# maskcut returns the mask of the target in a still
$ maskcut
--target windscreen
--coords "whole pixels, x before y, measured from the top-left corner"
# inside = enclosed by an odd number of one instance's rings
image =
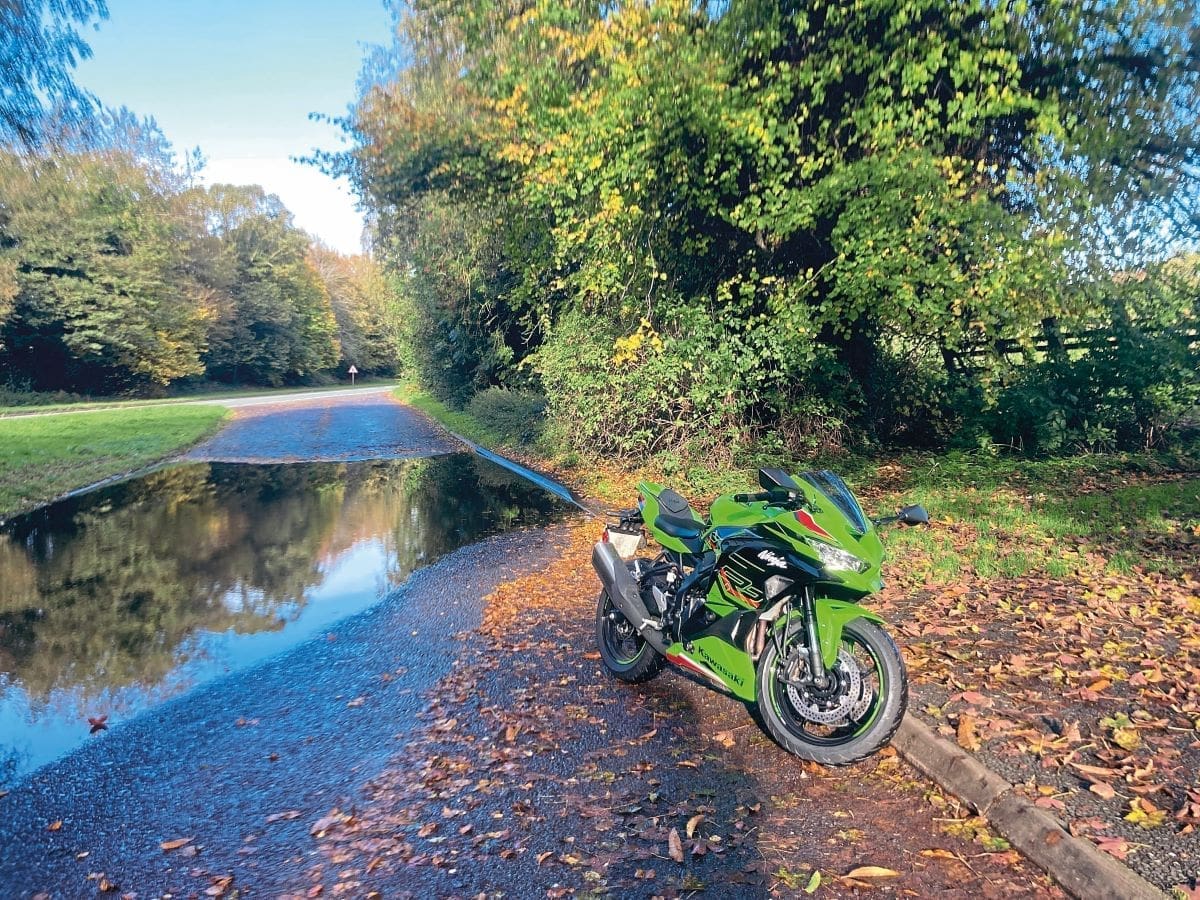
[[[801,472],[803,479],[816,488],[836,506],[845,515],[858,535],[865,534],[868,528],[868,521],[858,501],[840,476],[828,470]]]

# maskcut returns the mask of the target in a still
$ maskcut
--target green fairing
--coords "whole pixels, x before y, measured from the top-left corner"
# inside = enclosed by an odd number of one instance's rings
[[[816,598],[816,613],[819,643],[823,662],[828,667],[832,667],[836,661],[842,638],[843,627],[847,622],[862,617],[881,625],[885,622],[880,616],[856,604],[824,598]]]
[[[875,528],[869,525],[864,534],[857,534],[845,516],[822,493],[801,479],[799,484],[807,500],[807,511],[818,526],[826,531],[832,539],[825,542],[844,549],[868,563],[867,569],[861,573],[848,570],[831,573],[837,582],[824,582],[818,586],[818,595],[824,590],[842,599],[853,600],[879,591],[882,587],[880,568],[884,554],[882,543]],[[719,497],[711,504],[710,517],[713,527],[726,528],[736,526],[748,528],[771,523],[779,528],[781,538],[786,538],[790,546],[818,569],[822,567],[816,552],[807,542],[806,538],[822,539],[805,527],[792,511],[770,506],[766,502],[737,503],[730,493]]]
[[[668,659],[680,666],[680,660],[686,660],[714,673],[722,684],[739,699],[752,703],[757,699],[754,663],[746,653],[715,636],[697,638],[692,644],[693,650],[689,653],[678,641],[668,648]],[[685,661],[681,666],[686,670],[690,670]]]

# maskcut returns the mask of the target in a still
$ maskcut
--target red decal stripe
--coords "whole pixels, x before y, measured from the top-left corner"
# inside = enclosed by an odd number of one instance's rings
[[[807,529],[821,536],[832,539],[834,538],[827,531],[817,524],[810,514],[805,510],[798,510],[795,514],[798,521]]]
[[[689,669],[697,673],[713,680],[724,687],[725,685],[724,681],[714,672],[684,656],[672,654],[667,654],[666,658],[670,661],[684,668]]]

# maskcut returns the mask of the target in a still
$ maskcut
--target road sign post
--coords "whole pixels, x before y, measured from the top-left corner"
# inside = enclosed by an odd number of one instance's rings
[[[356,366],[352,365],[349,368],[348,373],[350,374],[352,381],[352,387],[355,382],[355,377],[358,373]]]

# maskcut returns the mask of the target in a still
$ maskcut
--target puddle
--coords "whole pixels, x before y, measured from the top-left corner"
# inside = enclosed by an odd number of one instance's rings
[[[513,473],[466,453],[417,460],[271,465],[204,463],[173,467],[63,501],[0,526],[0,788],[90,739],[88,717],[106,716],[109,726],[211,679],[251,665],[328,630],[338,621],[375,605],[414,570],[455,549],[508,528],[544,524],[561,516],[566,506]]]

